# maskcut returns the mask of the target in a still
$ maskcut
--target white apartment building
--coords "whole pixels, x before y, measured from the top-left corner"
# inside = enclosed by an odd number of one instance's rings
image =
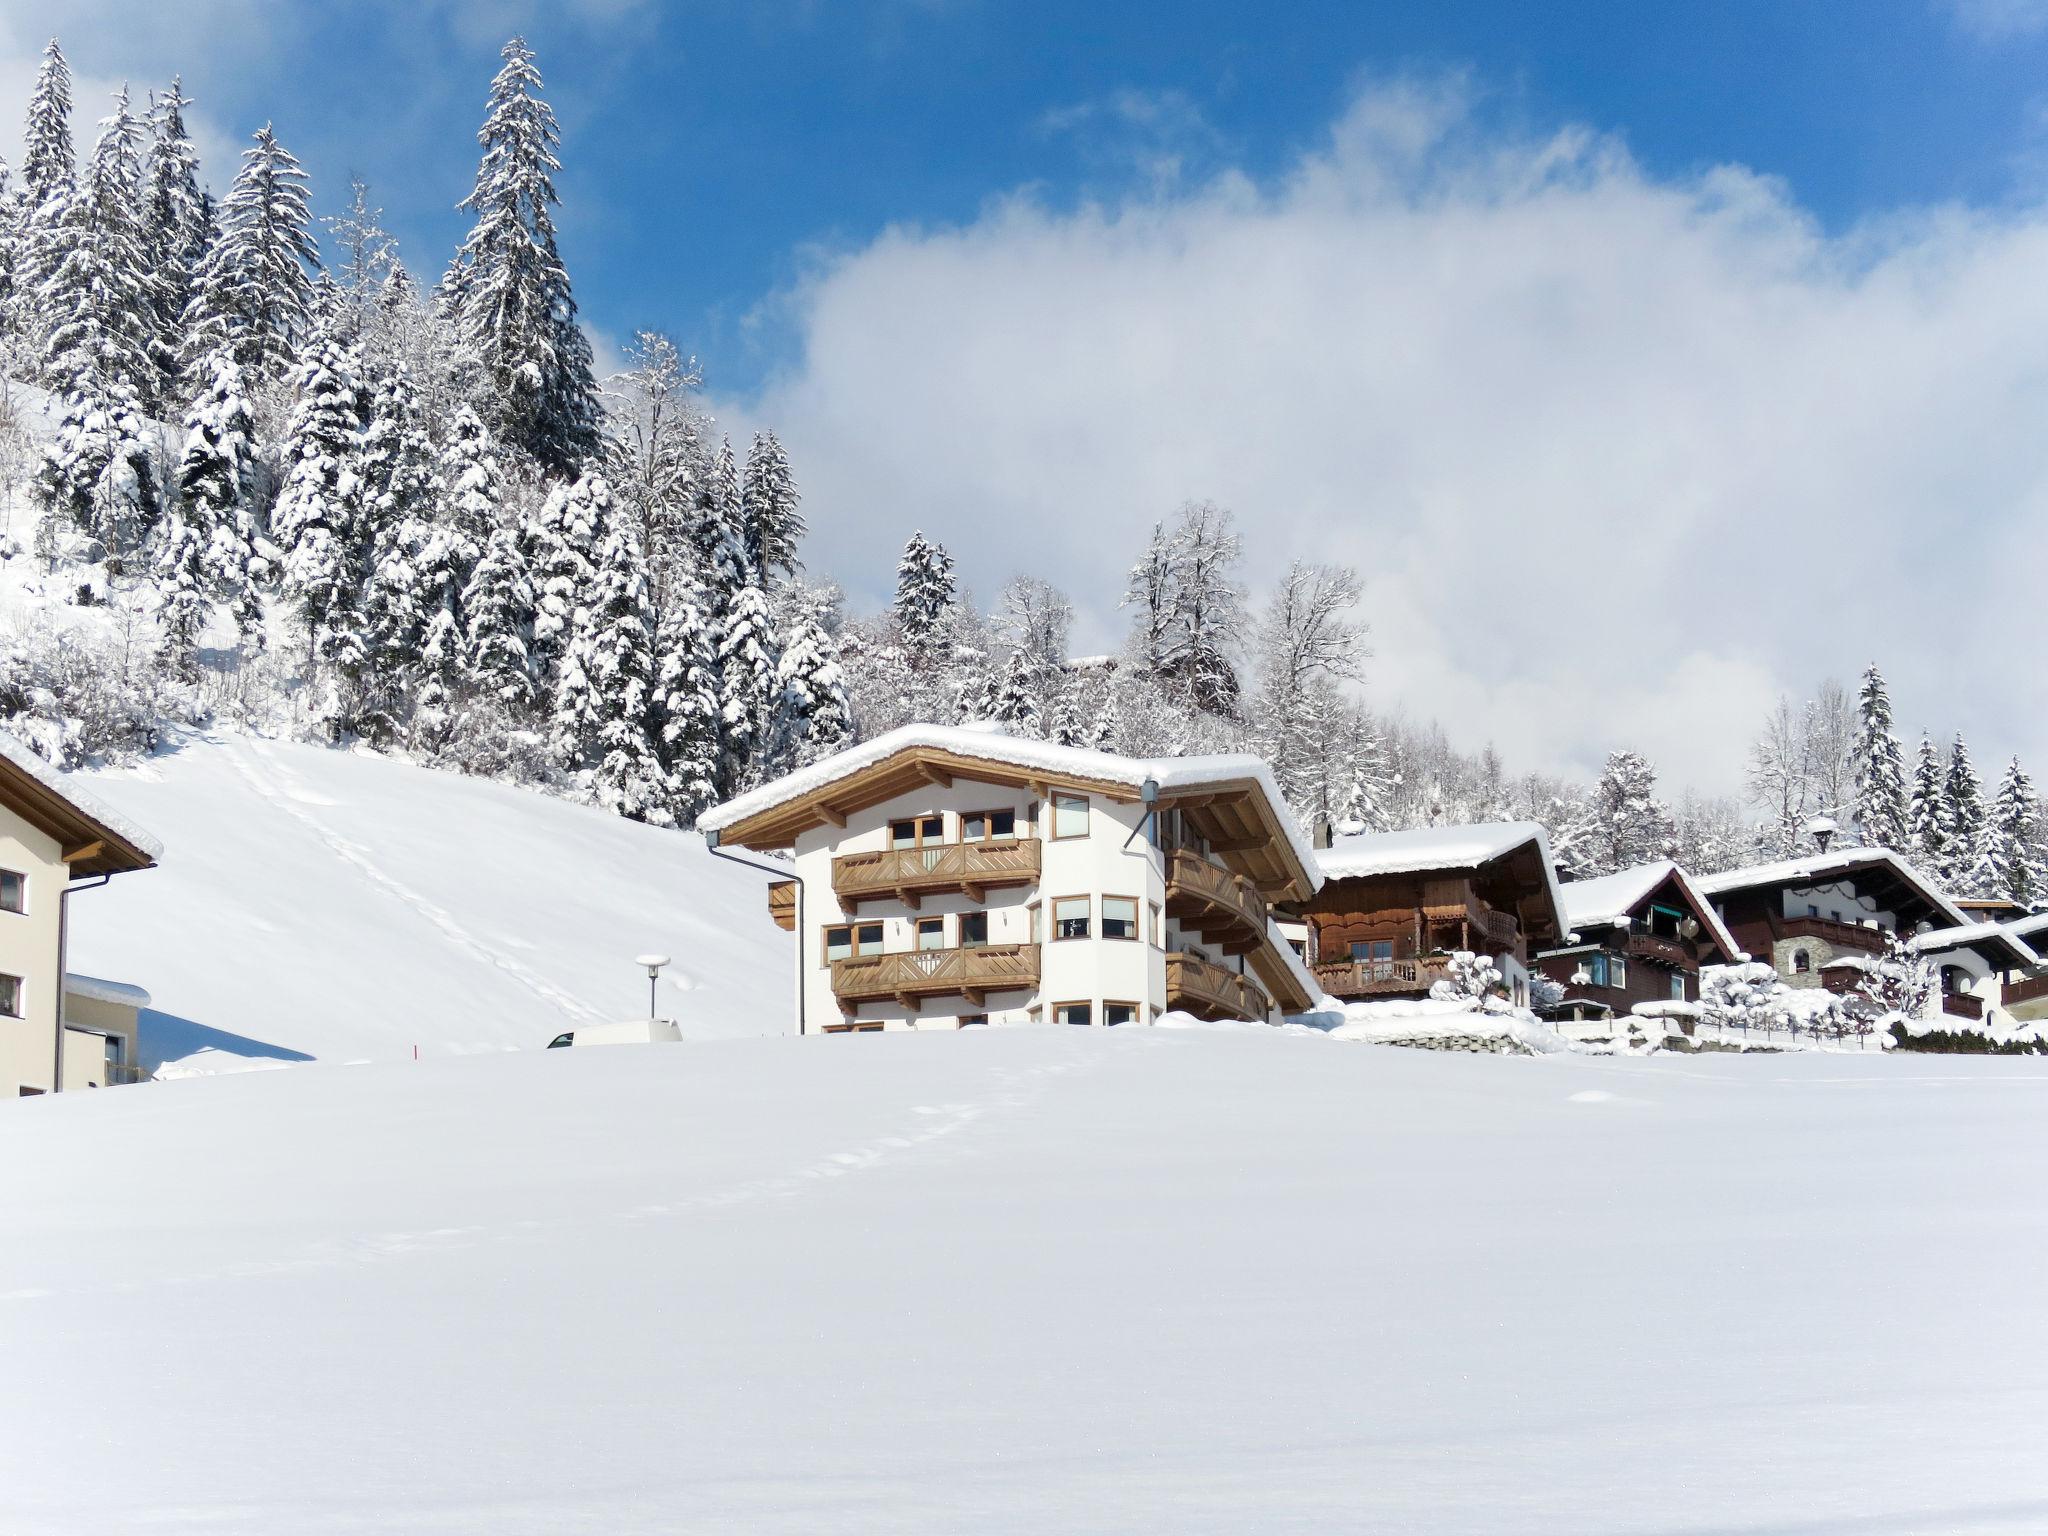
[[[993,731],[913,725],[882,736],[735,799],[698,819],[713,847],[790,855],[792,878],[770,888],[770,915],[798,935],[799,1031],[810,1034],[1038,1023],[1107,1026],[1151,1022],[1170,1009],[1212,1019],[1274,1020],[1310,1007],[1320,992],[1269,917],[1273,901],[1306,901],[1321,882],[1314,857],[1261,761],[1240,756],[1144,760],[1011,738]]]
[[[0,1101],[133,1080],[137,1074],[135,1017],[148,998],[139,990],[67,975],[64,956],[75,895],[117,874],[152,867],[161,849],[149,837],[85,798],[24,746],[0,736]]]

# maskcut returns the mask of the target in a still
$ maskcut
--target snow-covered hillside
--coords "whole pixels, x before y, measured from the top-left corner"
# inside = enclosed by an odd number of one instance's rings
[[[654,829],[525,789],[412,766],[389,758],[224,733],[192,739],[138,767],[80,775],[91,795],[128,814],[167,844],[162,866],[73,898],[72,969],[147,987],[157,1010],[143,1019],[143,1056],[211,1071],[312,1057],[331,1062],[537,1047],[573,1025],[645,1015],[649,989],[633,957],[663,951],[676,961],[661,982],[662,1009],[695,1038],[779,1031],[790,1027],[790,938],[767,919],[765,877],[712,858],[696,836]]]
[[[1137,1532],[2008,1533],[2048,1526],[2041,1466],[2048,1318],[2030,1293],[2048,1258],[2039,1169],[2048,1164],[2048,1077],[2011,1061],[1959,1058],[1510,1059],[1385,1050],[1291,1032],[1018,1030],[698,1043],[223,1076],[27,1102],[0,1116],[0,1528],[50,1535],[433,1532],[440,1536]]]

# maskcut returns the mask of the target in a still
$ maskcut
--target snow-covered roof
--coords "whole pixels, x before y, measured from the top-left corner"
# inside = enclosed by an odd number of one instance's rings
[[[1697,878],[1694,883],[1700,891],[1712,897],[1755,887],[1840,877],[1873,864],[1887,865],[1897,877],[1910,885],[1955,926],[1967,926],[1968,919],[1938,885],[1893,850],[1873,846],[1852,846],[1805,857],[1736,869]]]
[[[1266,762],[1252,755],[1238,754],[1137,758],[1012,736],[990,725],[972,728],[912,723],[830,756],[705,811],[696,821],[701,830],[718,831],[826,789],[834,783],[881,764],[905,750],[925,748],[1048,775],[1124,785],[1135,791],[1151,780],[1164,795],[1227,783],[1248,782],[1258,785],[1312,889],[1317,883],[1317,856],[1295,820]]]
[[[149,1008],[151,1001],[150,994],[142,987],[66,971],[64,982],[65,994],[139,1010]]]
[[[143,854],[152,862],[161,859],[163,848],[156,838],[118,812],[104,805],[78,786],[76,777],[57,770],[11,734],[0,732],[0,757],[69,806],[77,815]]]
[[[2004,951],[2008,963],[2020,966],[2030,966],[2040,963],[2041,958],[2012,925],[1988,921],[1982,921],[1932,930],[1914,935],[1907,940],[1907,948],[1922,955],[1937,955],[1963,949]]]
[[[1323,995],[1323,989],[1282,931],[1278,924],[1269,919],[1267,927],[1269,946],[1277,955],[1280,961],[1310,1000],[1311,1006]]]
[[[2048,940],[2048,911],[2041,911],[2008,920],[2002,925],[2007,932],[2027,943],[2038,951],[2041,947],[2040,940]]]
[[[1565,883],[1560,887],[1565,927],[1569,930],[1582,930],[1616,924],[1669,878],[1675,877],[1692,898],[1714,938],[1728,956],[1739,956],[1742,951],[1711,905],[1686,871],[1672,860],[1659,860],[1586,880]]]

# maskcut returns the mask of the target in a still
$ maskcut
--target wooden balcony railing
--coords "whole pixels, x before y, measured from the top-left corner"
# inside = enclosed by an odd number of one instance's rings
[[[1468,910],[1468,920],[1491,944],[1504,949],[1513,949],[1517,946],[1519,932],[1516,918],[1511,914],[1475,903]]]
[[[2003,986],[2001,996],[2003,1006],[2010,1008],[2016,1005],[2048,997],[2048,973],[2038,976],[2019,978]]]
[[[1836,948],[1848,949],[1868,954],[1882,954],[1885,946],[1885,934],[1880,929],[1813,917],[1783,918],[1778,935],[1785,939],[1808,938],[1820,940]]]
[[[1040,974],[1040,950],[1034,943],[926,950],[844,958],[832,962],[832,989],[843,1004],[892,999],[915,1012],[924,997],[960,995],[979,1007],[990,992],[1036,989]]]
[[[1034,837],[973,843],[955,843],[842,855],[833,860],[833,888],[844,911],[853,916],[863,900],[895,898],[916,909],[923,895],[960,890],[979,903],[988,889],[1034,884],[1039,878],[1042,860],[1040,841]]]
[[[1267,1019],[1271,1005],[1263,990],[1249,978],[1190,954],[1172,951],[1166,955],[1167,1007],[1205,1018],[1232,1018],[1251,1021]]]
[[[1248,953],[1265,939],[1268,905],[1256,887],[1238,874],[1210,863],[1185,849],[1173,849],[1166,858],[1166,911],[1184,928],[1200,933],[1205,940],[1232,954]]]
[[[1982,999],[1972,994],[1962,993],[1943,993],[1941,997],[1942,1011],[1949,1015],[1972,1020],[1981,1020],[1984,1015],[1984,1005]]]
[[[1313,973],[1326,991],[1343,1000],[1361,999],[1377,996],[1429,991],[1434,982],[1449,976],[1448,960],[1444,958],[1387,959],[1319,964],[1313,967]]]
[[[1628,936],[1625,951],[1628,956],[1682,968],[1690,967],[1693,962],[1691,954],[1680,941],[1651,933],[1631,932]]]
[[[795,880],[785,880],[772,883],[768,889],[768,906],[771,919],[785,931],[794,931],[796,924],[796,906],[797,886]]]

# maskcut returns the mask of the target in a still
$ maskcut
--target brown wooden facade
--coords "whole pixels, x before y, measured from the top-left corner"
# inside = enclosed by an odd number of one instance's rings
[[[1713,914],[1675,870],[1642,894],[1622,915],[1628,923],[1580,924],[1573,946],[1540,955],[1534,969],[1565,987],[1567,1000],[1603,1003],[1618,1015],[1628,1014],[1636,1004],[1677,1000],[1698,1001],[1700,967],[1735,963],[1739,958],[1716,934]]]

